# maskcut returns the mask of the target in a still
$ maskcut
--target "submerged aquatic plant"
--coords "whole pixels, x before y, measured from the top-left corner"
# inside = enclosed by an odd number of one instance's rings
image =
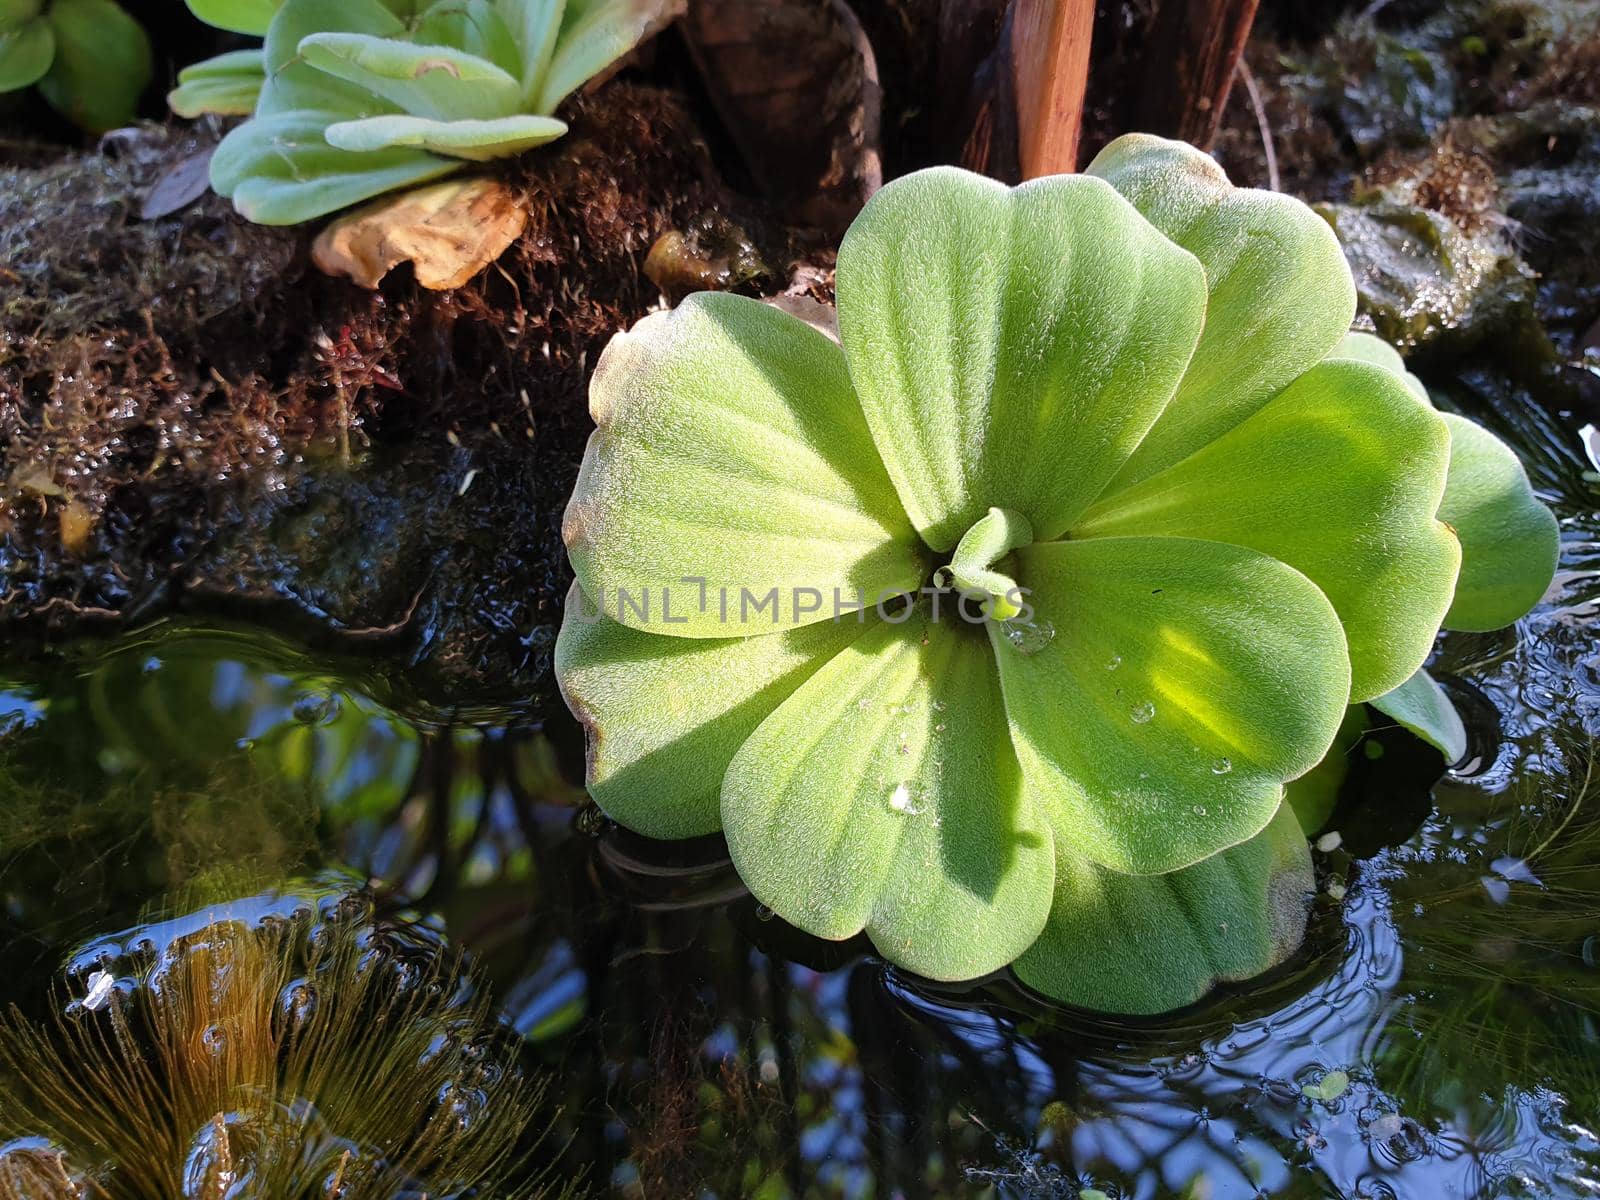
[[[467,164],[511,156],[562,137],[568,127],[552,114],[570,93],[608,68],[679,10],[673,0],[286,0],[275,12],[271,1],[210,0],[195,9],[208,20],[266,36],[261,58],[224,56],[186,72],[172,102],[179,111],[239,111],[258,87],[251,118],[225,138],[211,164],[212,185],[250,219],[263,224],[298,224],[383,193],[453,173]]]
[[[456,958],[435,942],[384,931],[370,922],[371,906],[360,894],[272,893],[133,931],[119,943],[87,951],[77,996],[48,1023],[34,1023],[15,1010],[0,1018],[0,1075],[8,1090],[0,1115],[0,1197],[4,1200],[163,1200],[243,1195],[332,1200],[370,1197],[571,1194],[530,1175],[525,1161],[539,1134],[534,1122],[542,1091],[518,1067],[515,1040],[499,1033]]]
[[[1334,236],[1309,208],[1287,196],[1233,188],[1211,159],[1184,144],[1134,135],[1111,144],[1082,176],[1041,179],[1012,190],[953,168],[920,172],[883,188],[844,237],[837,268],[839,342],[775,308],[734,296],[700,295],[617,336],[603,355],[590,390],[596,425],[563,528],[576,576],[555,657],[563,693],[590,733],[589,790],[621,824],[664,838],[722,831],[753,895],[790,922],[824,938],[868,935],[885,958],[936,979],[970,978],[1013,962],[1024,980],[1060,1000],[1123,1011],[1162,1011],[1280,961],[1301,939],[1311,861],[1283,788],[1323,759],[1350,704],[1383,697],[1416,676],[1456,599],[1462,544],[1439,516],[1452,456],[1452,427],[1393,371],[1337,354],[1355,311],[1354,285]]]
[[[137,102],[153,74],[150,40],[138,22],[113,0],[0,0],[0,94],[36,84],[48,103],[89,133],[100,133],[128,122],[134,115]]]

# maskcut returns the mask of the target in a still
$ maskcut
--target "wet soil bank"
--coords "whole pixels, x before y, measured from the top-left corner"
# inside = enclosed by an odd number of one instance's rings
[[[765,200],[708,105],[684,76],[634,72],[579,101],[570,136],[510,169],[532,215],[527,231],[490,271],[456,292],[425,292],[402,267],[375,293],[323,276],[308,264],[308,235],[249,226],[211,195],[151,221],[140,217],[150,191],[199,170],[221,130],[207,125],[144,126],[71,153],[0,141],[0,628],[14,657],[37,653],[71,635],[129,629],[170,614],[251,616],[320,644],[399,662],[427,701],[550,701],[549,654],[568,577],[558,523],[587,431],[586,372],[611,334],[691,286],[736,286],[755,295],[792,290],[828,299],[831,241]],[[1600,405],[1600,34],[1600,7],[1588,0],[1466,0],[1444,5],[1388,4],[1307,20],[1267,3],[1248,57],[1259,104],[1235,87],[1216,152],[1238,181],[1292,191],[1318,203],[1343,240],[1362,289],[1362,320],[1401,346],[1441,399],[1485,417],[1532,402],[1572,429]],[[862,25],[882,42],[885,160],[892,170],[926,155],[926,121],[895,87],[929,66],[886,31],[911,27],[892,5],[863,5]],[[1138,5],[1106,4],[1101,31],[1110,63],[1137,24]],[[675,262],[646,264],[651,248],[670,230],[686,235]],[[1105,104],[1091,113],[1088,146],[1112,130],[1116,112]],[[1105,68],[1094,91],[1114,94]]]

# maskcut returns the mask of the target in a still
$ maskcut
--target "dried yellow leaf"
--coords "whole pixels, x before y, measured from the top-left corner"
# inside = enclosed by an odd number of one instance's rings
[[[508,187],[496,180],[480,179],[447,181],[379,201],[334,222],[315,240],[312,257],[319,269],[330,275],[347,277],[363,287],[375,288],[391,268],[410,260],[419,284],[434,291],[460,287],[500,256],[521,234],[527,223],[527,212]]]

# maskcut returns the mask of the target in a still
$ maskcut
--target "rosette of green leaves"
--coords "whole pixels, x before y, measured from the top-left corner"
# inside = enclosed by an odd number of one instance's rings
[[[466,164],[506,157],[552,141],[566,132],[566,125],[551,115],[567,95],[632,49],[658,22],[664,5],[643,0],[443,0],[419,5],[407,0],[287,0],[271,17],[265,31],[264,78],[253,116],[225,138],[212,161],[211,184],[249,219],[266,225],[304,222],[385,192],[445,176]],[[216,66],[218,88],[225,88],[228,70],[248,71],[243,59]],[[255,23],[268,5],[256,5]]]
[[[616,820],[649,836],[682,837],[723,830],[743,881],[781,917],[823,938],[866,934],[887,959],[935,979],[972,978],[1010,963],[1027,983],[1065,1002],[1128,1012],[1161,1012],[1278,963],[1301,939],[1311,860],[1283,788],[1323,759],[1351,703],[1382,697],[1416,676],[1456,595],[1461,543],[1438,515],[1453,451],[1450,425],[1390,369],[1334,357],[1356,308],[1352,280],[1332,231],[1300,202],[1234,187],[1210,159],[1183,144],[1132,136],[1110,145],[1085,174],[1008,187],[950,168],[920,172],[884,187],[846,234],[837,264],[839,343],[778,309],[729,295],[700,295],[612,340],[591,382],[594,432],[564,524],[576,581],[555,654],[563,695],[589,731],[589,791]],[[938,584],[985,595],[989,619],[969,624]],[[838,604],[865,595],[867,610],[837,619]],[[874,609],[871,598],[896,591],[917,599]],[[777,590],[777,609],[742,602]]]
[[[127,123],[134,115],[139,97],[152,78],[152,50],[144,28],[112,0],[0,0],[0,93],[37,85],[48,103],[89,133],[100,133]]]

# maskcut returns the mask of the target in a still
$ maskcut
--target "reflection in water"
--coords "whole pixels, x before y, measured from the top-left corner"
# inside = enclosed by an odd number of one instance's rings
[[[1318,862],[1323,889],[1305,951],[1271,979],[1223,992],[1200,1009],[1156,1022],[1119,1022],[1045,1007],[1004,977],[962,989],[929,987],[882,966],[863,943],[824,945],[788,929],[745,897],[719,839],[668,846],[635,838],[580,805],[581,740],[562,713],[543,728],[522,715],[428,711],[361,663],[317,662],[262,636],[169,630],[14,680],[0,707],[0,999],[33,997],[69,949],[174,891],[199,885],[234,894],[326,867],[356,870],[415,902],[473,956],[530,1053],[555,1073],[564,1162],[635,1197],[1078,1197],[1309,1197],[1572,1196],[1600,1191],[1600,967],[1600,804],[1592,764],[1600,701],[1592,626],[1600,591],[1600,537],[1569,451],[1554,433],[1525,441],[1536,482],[1562,501],[1567,554],[1555,594],[1518,632],[1447,637],[1437,667],[1476,722],[1477,760],[1427,793],[1391,731],[1378,728],[1359,751]],[[49,1170],[37,1147],[12,1157]]]
[[[96,942],[75,954],[68,970],[68,994],[50,1020],[30,1020],[15,1009],[0,1020],[0,1074],[8,1093],[0,1112],[0,1196],[10,1200],[172,1200],[253,1196],[334,1200],[387,1200],[395,1196],[554,1195],[556,1190],[529,1179],[526,1163],[540,1091],[522,1072],[516,1042],[497,1029],[455,955],[423,928],[375,920],[371,897],[332,881],[323,887],[269,892],[246,900],[226,901]]]

